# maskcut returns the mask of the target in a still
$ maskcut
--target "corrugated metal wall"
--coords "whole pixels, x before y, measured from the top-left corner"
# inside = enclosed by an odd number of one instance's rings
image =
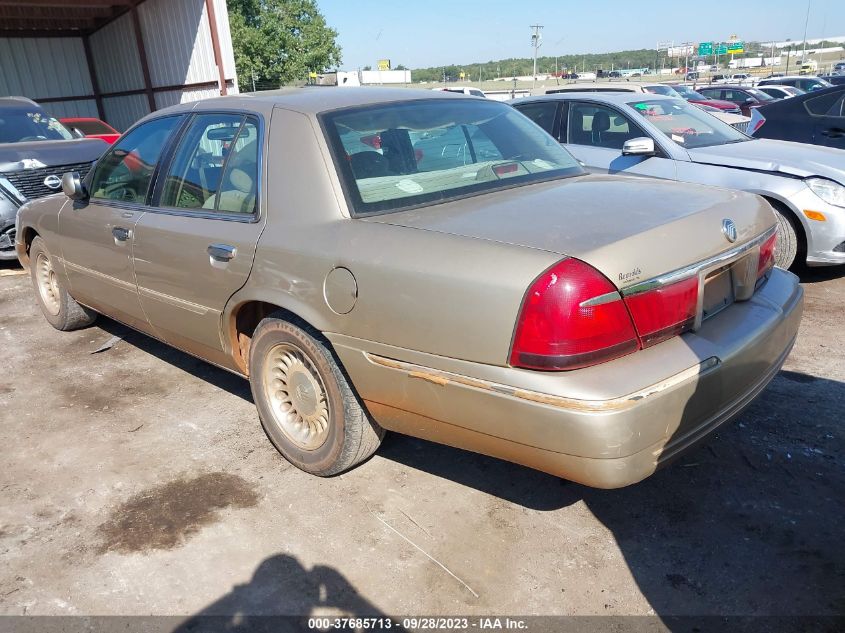
[[[12,95],[43,99],[91,95],[93,91],[81,38],[64,38],[0,38],[0,95]],[[96,102],[91,99],[59,102],[48,104],[48,110],[55,116],[97,116]]]
[[[156,108],[219,95],[217,72],[205,0],[147,0],[138,6],[138,18],[144,43]],[[62,99],[42,104],[53,116],[99,116],[82,37],[60,38],[0,38],[0,95],[21,95],[36,99]],[[106,121],[123,131],[150,111],[142,64],[137,46],[132,15],[127,13],[90,35],[89,42]],[[232,80],[228,92],[238,92],[225,0],[214,0],[223,65],[227,79]],[[108,94],[132,92],[136,94]]]

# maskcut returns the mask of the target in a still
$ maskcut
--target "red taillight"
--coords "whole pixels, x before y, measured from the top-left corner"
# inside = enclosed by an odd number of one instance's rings
[[[556,264],[541,275],[532,285],[526,294],[517,324],[510,359],[511,365],[524,368],[548,370],[574,369],[596,364],[636,351],[640,347],[628,311],[612,283],[599,272],[582,261],[570,258]]]
[[[775,256],[777,237],[776,232],[761,245],[758,263],[757,278],[758,280],[770,271],[771,271],[775,264]]]
[[[516,163],[508,163],[510,164],[498,165],[493,168],[494,175],[501,176],[511,173],[517,172],[520,166]]]
[[[697,307],[699,282],[698,275],[684,280],[626,297],[625,302],[629,310],[643,347],[649,347],[681,333],[690,328],[694,323]]]

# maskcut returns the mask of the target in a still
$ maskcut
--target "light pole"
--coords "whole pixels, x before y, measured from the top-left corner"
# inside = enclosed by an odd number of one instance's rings
[[[538,50],[541,45],[541,30],[543,29],[543,25],[534,24],[530,26],[534,31],[531,38],[531,44],[534,50],[533,55],[533,65],[532,88],[536,87],[537,69],[537,56]]]
[[[808,0],[807,11],[805,20],[805,24],[803,40],[802,62],[803,64],[806,59],[807,34],[807,30],[810,12],[811,4],[811,0]]]

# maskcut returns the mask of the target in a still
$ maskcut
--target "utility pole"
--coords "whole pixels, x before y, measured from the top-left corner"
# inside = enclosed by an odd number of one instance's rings
[[[543,25],[539,25],[535,24],[530,27],[534,31],[531,37],[531,44],[534,50],[533,57],[533,65],[532,88],[536,87],[537,69],[537,56],[538,50],[541,45],[541,30],[543,29]]]

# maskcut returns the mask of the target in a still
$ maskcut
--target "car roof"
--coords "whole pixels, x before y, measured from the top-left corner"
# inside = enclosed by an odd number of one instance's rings
[[[783,76],[762,79],[761,81],[770,81],[774,79],[779,80],[807,79],[819,79],[818,75],[787,75]]]
[[[586,99],[598,100],[616,104],[625,104],[638,101],[645,99],[652,100],[677,100],[677,97],[649,93],[633,92],[595,92],[585,91],[583,92],[572,92],[558,93],[527,97],[516,99],[508,102],[513,104],[526,103],[533,101],[554,100],[563,100]]]
[[[745,86],[737,84],[714,84],[710,85],[703,85],[695,90],[710,89],[721,89],[726,88],[730,89],[745,90],[754,88],[754,86]]]
[[[599,90],[603,91],[614,90],[620,92],[630,92],[643,93],[643,86],[654,85],[657,84],[642,84],[638,82],[633,83],[627,82],[583,82],[579,83],[570,83],[562,85],[548,87],[547,90],[558,90],[570,92],[589,92],[595,90]]]
[[[8,96],[4,97],[0,97],[0,107],[16,107],[18,108],[25,105],[40,107],[36,102],[28,98],[20,96]]]
[[[337,109],[383,103],[428,99],[471,99],[475,102],[478,98],[454,92],[413,89],[370,87],[320,87],[289,88],[205,99],[178,105],[156,111],[154,115],[159,116],[163,113],[172,113],[225,108],[230,109],[238,109],[268,114],[276,107],[288,109],[302,113],[314,115],[323,112]]]

